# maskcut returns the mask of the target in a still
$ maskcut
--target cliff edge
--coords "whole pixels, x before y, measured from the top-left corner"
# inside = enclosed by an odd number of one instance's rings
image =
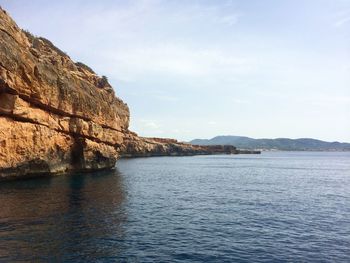
[[[0,6],[0,166],[0,179],[9,179],[68,172],[73,171],[85,171],[110,168],[114,167],[117,160],[120,156],[127,157],[207,154],[224,153],[237,153],[236,148],[232,146],[196,146],[179,142],[170,139],[148,138],[143,138],[128,130],[130,116],[128,106],[116,96],[106,77],[101,77],[83,63],[74,63],[69,56],[56,47],[47,39],[35,36],[20,29],[7,13]]]
[[[115,96],[114,92],[105,77],[101,78],[85,65],[81,63],[74,63],[69,56],[57,48],[47,39],[35,37],[29,33],[22,31],[4,10],[0,9],[0,160],[0,177],[26,176],[32,174],[65,172],[71,170],[84,170],[109,168],[114,166],[129,124],[129,111],[128,106]]]

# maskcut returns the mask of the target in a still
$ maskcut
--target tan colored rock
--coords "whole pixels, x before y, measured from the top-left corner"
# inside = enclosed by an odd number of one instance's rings
[[[115,97],[113,89],[104,79],[89,71],[82,66],[77,65],[65,54],[44,38],[38,38],[34,37],[28,33],[24,33],[6,13],[6,12],[0,9],[0,63],[1,89],[9,93],[16,94],[28,102],[46,110],[59,113],[65,116],[75,116],[79,118],[92,121],[103,126],[121,130],[128,128],[129,118],[129,111],[127,106],[119,99]]]
[[[49,41],[43,38],[38,38],[20,29],[4,10],[0,9],[0,174],[1,178],[23,177],[38,174],[58,173],[76,170],[86,170],[110,168],[114,166],[119,154],[119,149],[123,142],[124,133],[127,133],[129,122],[129,110],[126,104],[116,97],[112,88],[106,79],[100,77],[82,63],[75,63],[64,53],[57,48]]]
[[[54,173],[65,172],[71,169],[71,152],[74,146],[74,139],[65,134],[57,132],[45,126],[30,123],[18,122],[10,118],[0,117],[0,168],[0,178],[9,177],[14,177],[32,174],[43,173]]]

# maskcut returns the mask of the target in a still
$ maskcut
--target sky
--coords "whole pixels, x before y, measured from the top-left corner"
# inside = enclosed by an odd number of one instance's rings
[[[21,28],[49,39],[75,61],[80,61],[90,66],[98,74],[107,76],[117,95],[129,105],[131,113],[130,129],[143,136],[152,136],[174,138],[187,141],[196,138],[209,138],[219,135],[238,135],[259,138],[276,138],[280,137],[299,138],[309,137],[330,141],[350,141],[350,0],[232,0],[202,1],[190,0],[78,1],[0,0],[0,5],[9,12]]]

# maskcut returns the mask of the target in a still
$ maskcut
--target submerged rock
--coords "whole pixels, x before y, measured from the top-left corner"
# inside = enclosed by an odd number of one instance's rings
[[[28,32],[21,30],[5,11],[0,8],[0,163],[0,179],[4,179],[52,174],[73,171],[82,171],[111,168],[115,166],[116,160],[121,156],[127,157],[173,155],[211,154],[218,153],[237,153],[234,146],[196,146],[179,142],[170,139],[148,138],[143,138],[128,130],[129,122],[129,108],[123,101],[116,97],[106,77],[100,77],[92,69],[80,62],[74,63],[69,56],[56,47],[47,39],[33,36]]]

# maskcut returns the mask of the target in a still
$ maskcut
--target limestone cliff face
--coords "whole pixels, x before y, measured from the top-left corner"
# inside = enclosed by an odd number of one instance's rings
[[[101,77],[96,74],[87,66],[81,63],[74,63],[70,57],[56,47],[47,39],[36,37],[20,29],[4,10],[0,9],[0,179],[9,179],[68,172],[69,171],[87,171],[114,167],[117,159],[121,156],[128,157],[175,155],[213,154],[220,153],[237,153],[234,146],[196,146],[179,142],[171,139],[143,138],[128,130],[129,120],[129,108],[123,101],[116,97],[112,88],[105,77]]]
[[[65,172],[71,170],[100,169],[114,166],[129,125],[129,110],[126,104],[116,97],[112,88],[106,79],[98,76],[86,66],[80,63],[75,63],[65,54],[44,38],[38,38],[22,31],[4,10],[0,9],[0,177],[27,176],[32,174]]]

